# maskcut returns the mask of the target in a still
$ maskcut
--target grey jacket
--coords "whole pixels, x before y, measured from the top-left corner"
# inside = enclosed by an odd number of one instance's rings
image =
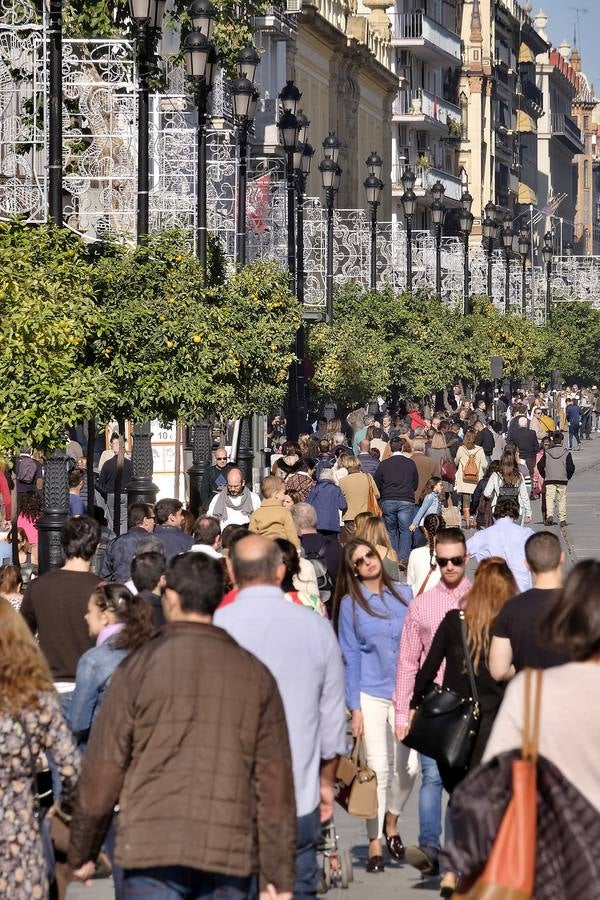
[[[575,468],[571,453],[568,449],[561,446],[558,446],[548,449],[538,462],[537,467],[539,472],[546,484],[552,483],[565,484],[573,475]]]

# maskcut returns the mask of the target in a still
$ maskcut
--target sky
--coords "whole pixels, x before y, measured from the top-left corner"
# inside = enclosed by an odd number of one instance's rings
[[[548,36],[554,46],[558,46],[565,37],[572,45],[574,28],[577,20],[577,13],[573,7],[587,10],[586,14],[580,10],[578,32],[578,45],[582,58],[582,69],[594,85],[597,97],[600,93],[600,56],[598,52],[598,38],[600,34],[600,0],[532,0],[533,5],[532,14],[535,15],[541,7],[549,18],[547,29]]]

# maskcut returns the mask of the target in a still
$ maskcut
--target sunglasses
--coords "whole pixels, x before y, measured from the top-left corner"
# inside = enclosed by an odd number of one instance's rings
[[[373,559],[376,555],[375,551],[369,550],[362,556],[352,561],[356,569],[359,567],[367,560]]]
[[[216,461],[227,461],[227,457],[225,456],[221,456],[223,457],[215,457]]]
[[[450,563],[454,566],[458,567],[463,565],[465,561],[465,556],[460,556],[447,558],[436,556],[436,561],[439,567],[443,568],[447,567]]]

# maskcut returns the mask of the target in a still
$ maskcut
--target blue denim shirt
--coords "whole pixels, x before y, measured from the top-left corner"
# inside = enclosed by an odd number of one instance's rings
[[[439,514],[441,511],[441,504],[440,495],[434,491],[431,491],[425,496],[414,517],[412,523],[414,525],[420,525],[428,514]]]
[[[99,710],[104,694],[109,686],[112,675],[114,671],[127,654],[127,649],[116,649],[109,640],[89,650],[80,658],[76,672],[76,681],[68,712],[68,724],[74,734],[79,735],[85,742],[88,733]]]
[[[338,630],[338,635],[344,662],[346,703],[349,710],[360,709],[360,692],[380,698],[392,700],[401,633],[408,606],[393,596],[389,590],[385,589],[382,596],[370,593],[363,588],[363,594],[371,609],[380,616],[372,616],[354,604],[349,594],[341,600]],[[412,598],[412,589],[407,585],[395,583],[394,587],[397,592],[408,604]]]

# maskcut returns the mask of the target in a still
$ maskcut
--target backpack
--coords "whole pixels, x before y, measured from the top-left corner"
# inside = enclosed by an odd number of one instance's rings
[[[469,454],[469,458],[467,462],[463,467],[462,477],[464,482],[476,484],[479,480],[479,467],[475,457],[477,454],[473,453]]]
[[[37,471],[37,465],[34,459],[28,456],[23,455],[18,457],[15,469],[16,479],[23,484],[31,485],[35,482]]]
[[[325,545],[322,545],[318,551],[304,551],[304,555],[311,563],[314,569],[321,600],[325,604],[330,600],[333,594],[335,586],[333,580],[328,571],[325,559]]]
[[[498,494],[498,498],[504,497],[508,497],[513,498],[518,500],[519,496],[519,492],[520,486],[507,484],[503,482],[499,488]]]

